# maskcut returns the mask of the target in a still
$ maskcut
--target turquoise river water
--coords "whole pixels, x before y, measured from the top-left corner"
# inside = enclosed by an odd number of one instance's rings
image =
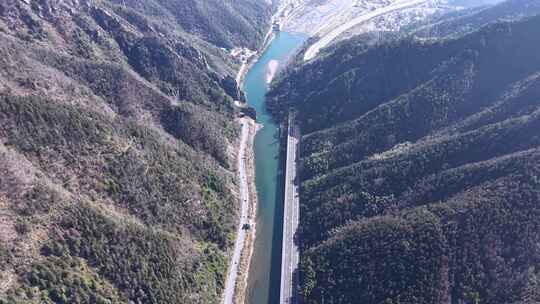
[[[255,152],[256,187],[258,195],[258,209],[255,246],[250,268],[247,296],[247,304],[274,304],[279,302],[281,255],[282,214],[283,206],[282,197],[283,187],[279,181],[279,149],[278,128],[264,108],[265,96],[268,88],[267,74],[270,67],[278,62],[280,67],[284,65],[305,40],[305,36],[282,32],[276,34],[275,38],[246,75],[243,86],[249,105],[255,108],[257,112],[257,123],[263,126],[255,136],[254,154]]]

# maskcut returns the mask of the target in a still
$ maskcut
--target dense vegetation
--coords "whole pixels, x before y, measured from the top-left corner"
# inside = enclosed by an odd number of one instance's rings
[[[207,41],[220,47],[230,48],[236,46],[249,47],[253,49],[257,49],[268,30],[267,26],[270,18],[271,8],[265,1],[251,0],[195,0],[173,1],[139,0],[111,0],[112,3],[120,4],[137,9],[154,19],[169,19],[170,23],[180,25],[186,32],[202,37]]]
[[[502,20],[510,20],[533,16],[540,13],[540,5],[537,1],[523,0],[517,0],[495,1],[496,2],[501,2],[494,6],[490,6],[485,3],[467,0],[464,4],[459,1],[450,2],[453,4],[462,5],[470,4],[477,5],[485,5],[468,9],[460,10],[450,14],[444,14],[433,20],[429,23],[420,20],[420,24],[413,24],[409,28],[403,30],[412,32],[416,36],[428,38],[437,37],[458,36],[468,32],[474,31],[483,26]]]
[[[237,139],[238,127],[233,120],[239,111],[232,101],[243,98],[234,79],[238,63],[225,48],[240,47],[256,48],[266,32],[270,8],[262,1],[70,1],[48,0],[30,1],[8,0],[0,2],[0,303],[218,303],[222,292],[238,209],[232,148]]]
[[[493,24],[476,31],[450,39],[426,40],[409,37],[369,46],[352,39],[326,51],[319,59],[290,68],[269,93],[269,108],[280,119],[291,109],[297,111],[303,133],[300,150],[300,187],[301,217],[298,237],[302,251],[300,289],[306,303],[516,303],[536,303],[540,301],[540,251],[537,246],[540,235],[540,37],[540,16],[523,20]],[[527,1],[512,1],[517,6]]]

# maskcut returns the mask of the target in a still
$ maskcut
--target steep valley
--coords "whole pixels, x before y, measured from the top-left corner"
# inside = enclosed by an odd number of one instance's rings
[[[540,304],[540,1],[532,0],[94,0],[0,0],[0,304],[83,304],[211,303],[282,304]]]
[[[271,9],[266,3],[254,0],[234,1],[151,1],[125,0],[121,1],[5,0],[0,5],[0,303],[219,303],[223,289],[228,259],[238,221],[239,207],[234,161],[239,129],[234,119],[238,112],[233,102],[244,98],[234,80],[240,63],[228,51],[235,47],[256,48],[262,41],[269,25]]]

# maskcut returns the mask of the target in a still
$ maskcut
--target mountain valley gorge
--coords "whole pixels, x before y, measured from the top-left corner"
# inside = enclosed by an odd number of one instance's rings
[[[299,227],[290,237],[299,251],[299,269],[291,269],[293,297],[282,304],[540,304],[540,0],[475,1],[471,0],[0,0],[0,304],[219,304],[277,304],[285,230],[286,185],[289,129],[297,124],[300,135],[294,166],[300,176],[289,183],[298,188]],[[239,231],[256,234],[255,243],[241,248],[240,273],[228,281]],[[255,220],[245,225],[243,183],[256,185],[247,195],[257,204]],[[246,119],[252,121],[258,137],[249,135],[247,150],[240,148]],[[231,283],[234,302],[226,301],[227,281]],[[250,160],[255,169],[237,165],[244,159]]]

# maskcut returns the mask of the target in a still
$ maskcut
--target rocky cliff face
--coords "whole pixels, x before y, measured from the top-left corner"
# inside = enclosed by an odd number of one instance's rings
[[[233,101],[239,97],[232,79],[239,64],[221,47],[258,45],[265,29],[270,8],[258,1],[228,2],[219,3],[228,14],[215,15],[210,11],[211,1],[197,1],[187,7],[184,1],[178,1],[6,0],[0,5],[0,303],[218,303],[224,282],[228,250],[231,245],[237,210],[231,148],[237,134]],[[202,24],[223,26],[200,27],[184,17],[186,13]]]

